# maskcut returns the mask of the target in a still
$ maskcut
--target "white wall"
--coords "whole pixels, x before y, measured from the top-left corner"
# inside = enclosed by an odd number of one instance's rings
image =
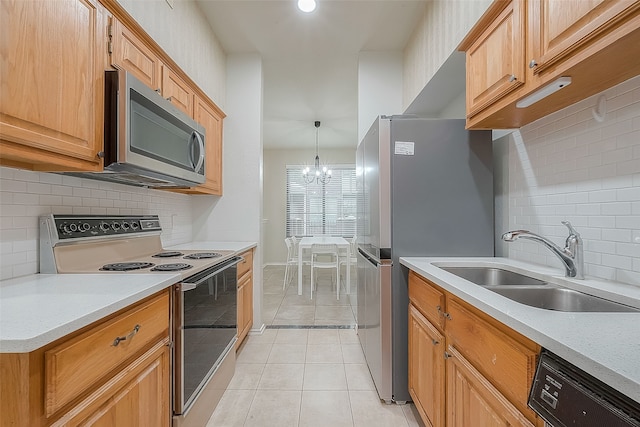
[[[159,215],[162,228],[162,241],[165,246],[189,242],[192,235],[192,210],[189,196],[165,191],[147,189],[81,178],[0,167],[0,279],[5,279],[38,273],[38,245],[39,239],[38,216],[49,214],[95,214],[104,215],[155,214]]]
[[[488,0],[434,0],[428,2],[421,20],[417,26],[404,49],[403,72],[403,111],[409,106],[448,58],[455,50],[464,37],[485,11],[492,1]]]
[[[286,165],[295,165],[304,165],[312,162],[316,152],[312,150],[264,150],[264,219],[263,260],[264,264],[282,264],[286,262],[287,252],[284,240],[285,236],[286,208]],[[340,164],[355,165],[355,149],[325,149],[320,152],[322,162],[333,166]]]
[[[228,100],[226,109],[227,117],[224,121],[223,172],[223,197],[213,198],[209,196],[193,196],[194,240],[203,241],[209,240],[220,241],[261,241],[262,195],[262,126],[263,84],[262,61],[258,54],[234,54],[227,57],[227,92]],[[254,258],[254,329],[263,326],[257,320],[262,318],[261,310],[262,294],[262,245],[258,245]]]
[[[521,128],[520,132],[504,137],[508,139],[508,224],[497,224],[504,229],[527,229],[547,237],[562,246],[568,233],[560,220],[570,220],[585,241],[584,252],[587,275],[631,284],[640,285],[640,75],[604,92],[607,100],[608,113],[603,123],[596,122],[591,114],[597,95],[587,99]],[[509,257],[562,268],[559,260],[546,248],[533,242],[521,240],[505,244]]]
[[[377,116],[398,114],[402,114],[402,52],[378,52],[368,51],[359,53],[358,62],[358,142],[362,140]]]
[[[226,56],[218,40],[196,2],[192,0],[173,0],[174,8],[170,7],[165,0],[117,0],[127,11],[162,48],[194,81],[221,109],[225,110],[226,95]]]

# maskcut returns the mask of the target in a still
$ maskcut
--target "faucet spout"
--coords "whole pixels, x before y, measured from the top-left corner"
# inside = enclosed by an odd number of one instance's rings
[[[567,226],[571,234],[567,237],[565,247],[563,248],[546,238],[526,230],[514,230],[506,232],[502,235],[502,239],[507,242],[512,242],[520,238],[536,241],[544,245],[561,260],[565,269],[565,276],[580,279],[584,279],[583,254],[583,244],[579,234],[571,225],[568,221],[562,221],[563,225]]]

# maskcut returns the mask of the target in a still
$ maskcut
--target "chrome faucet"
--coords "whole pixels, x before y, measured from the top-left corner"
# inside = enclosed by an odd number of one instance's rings
[[[520,238],[530,239],[541,243],[553,252],[562,261],[565,268],[565,276],[584,280],[583,243],[583,242],[578,232],[574,229],[569,221],[562,221],[562,224],[568,228],[570,233],[566,240],[564,250],[551,241],[541,236],[526,230],[515,230],[506,232],[502,236],[502,240],[508,242],[512,242]]]

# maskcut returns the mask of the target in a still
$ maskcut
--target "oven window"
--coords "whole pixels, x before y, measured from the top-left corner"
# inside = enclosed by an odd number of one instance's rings
[[[235,265],[226,269],[207,280],[197,285],[195,289],[184,292],[184,309],[183,344],[184,354],[183,364],[184,374],[183,378],[184,384],[183,396],[186,408],[204,384],[236,336],[237,328],[237,286],[236,269]]]

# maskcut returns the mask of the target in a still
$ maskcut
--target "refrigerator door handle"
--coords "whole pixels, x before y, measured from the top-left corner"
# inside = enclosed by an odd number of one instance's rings
[[[368,262],[377,267],[384,266],[391,266],[393,265],[392,260],[388,259],[386,259],[382,260],[373,256],[369,253],[365,251],[360,248],[358,248],[358,253],[362,255]]]

